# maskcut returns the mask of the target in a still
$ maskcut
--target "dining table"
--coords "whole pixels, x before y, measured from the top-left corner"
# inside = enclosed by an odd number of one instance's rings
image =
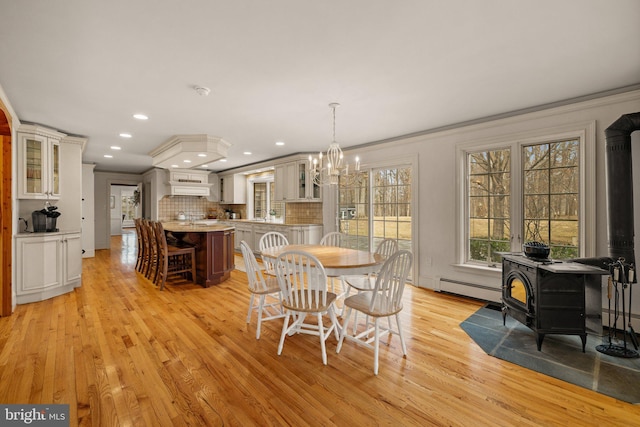
[[[311,254],[317,258],[324,268],[327,276],[339,277],[345,275],[355,275],[375,273],[380,269],[385,260],[382,255],[365,251],[355,249],[340,247],[322,245],[300,244],[276,246],[262,250],[260,254],[262,258],[275,263],[280,254],[286,251],[303,251]]]

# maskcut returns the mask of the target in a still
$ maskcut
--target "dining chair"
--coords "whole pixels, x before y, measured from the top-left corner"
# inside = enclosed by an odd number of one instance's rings
[[[275,268],[278,282],[282,293],[285,316],[277,354],[281,354],[283,349],[285,337],[297,333],[302,333],[319,336],[321,348],[323,364],[327,364],[326,346],[325,342],[332,332],[339,338],[339,326],[334,309],[336,294],[328,291],[327,286],[327,277],[323,266],[315,256],[302,251],[285,251],[278,257]],[[316,315],[317,324],[304,323],[307,315]],[[328,314],[330,321],[329,327],[323,324],[323,314]],[[289,326],[289,321],[293,316],[293,321]]]
[[[137,243],[137,256],[136,263],[135,267],[136,271],[140,272],[142,268],[144,255],[144,246],[143,241],[141,224],[142,220],[141,218],[134,218],[134,223],[136,231]]]
[[[403,354],[406,358],[407,352],[399,315],[403,308],[402,297],[407,277],[411,268],[413,257],[411,252],[406,250],[399,250],[386,260],[377,276],[373,290],[369,292],[364,292],[345,298],[346,314],[341,330],[340,337],[336,350],[339,354],[345,339],[356,342],[374,350],[374,375],[378,374],[379,341],[381,333],[399,334]],[[353,336],[348,334],[348,324],[353,310],[364,313],[367,317],[365,330]],[[395,316],[397,330],[390,328],[380,330],[380,318]],[[370,326],[369,317],[374,319],[373,326]]]
[[[358,293],[365,291],[370,291],[374,288],[376,277],[376,273],[372,273],[364,275],[352,275],[342,276],[342,281],[346,284],[346,288],[344,292],[344,298],[347,298],[350,294],[351,289],[354,289]],[[399,250],[397,241],[393,239],[383,239],[378,245],[374,253],[382,256],[385,261],[387,259],[392,255]],[[354,316],[354,329],[357,322],[357,311]],[[343,307],[343,315],[344,313],[344,305]]]
[[[340,232],[329,232],[322,237],[319,243],[320,245],[327,246],[343,247],[346,242],[346,235]],[[341,277],[340,276],[341,291],[338,296],[338,297],[342,298],[344,296],[347,289]],[[331,287],[332,292],[335,292],[335,278],[339,276],[329,276],[329,280]]]
[[[187,246],[177,247],[172,245],[168,245],[165,233],[162,225],[159,221],[154,223],[154,229],[158,252],[157,273],[155,283],[160,285],[160,290],[163,290],[165,284],[168,277],[174,275],[183,275],[190,274],[192,282],[196,283],[196,268],[195,247],[191,246]]]
[[[352,288],[357,291],[368,291],[372,290],[375,284],[375,273],[371,273],[366,275],[353,275],[343,276],[344,282],[348,285],[347,296],[350,288]],[[374,253],[382,256],[385,260],[399,250],[397,241],[393,239],[385,239],[379,243]]]
[[[141,229],[143,249],[143,255],[142,264],[140,272],[147,278],[150,278],[154,260],[154,251],[155,245],[152,241],[154,236],[149,220],[143,219],[141,222]]]
[[[271,231],[264,234],[260,239],[258,244],[258,248],[260,252],[268,248],[290,245],[289,244],[288,240],[284,234],[275,231]],[[267,274],[274,276],[276,275],[275,270],[275,262],[263,259],[262,259],[265,270]]]
[[[247,243],[244,240],[240,242],[240,246],[245,265],[245,269],[248,281],[248,289],[251,294],[247,316],[246,323],[250,323],[252,311],[256,309],[258,319],[256,333],[256,339],[260,339],[261,328],[262,322],[276,319],[284,317],[281,292],[276,276],[263,275],[253,252]],[[256,295],[258,298],[258,303],[254,305]]]
[[[329,232],[322,237],[319,243],[320,245],[341,247],[345,244],[346,237],[343,233],[339,232]]]

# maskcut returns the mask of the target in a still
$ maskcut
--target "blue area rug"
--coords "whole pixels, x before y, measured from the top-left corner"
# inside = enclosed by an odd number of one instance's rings
[[[541,351],[537,350],[535,335],[533,331],[508,316],[505,327],[499,307],[485,306],[461,323],[461,327],[487,354],[582,387],[634,404],[640,403],[640,358],[628,359],[610,356],[596,351],[595,347],[608,341],[608,337],[588,336],[585,353],[582,353],[582,344],[579,336],[571,335],[545,335]]]

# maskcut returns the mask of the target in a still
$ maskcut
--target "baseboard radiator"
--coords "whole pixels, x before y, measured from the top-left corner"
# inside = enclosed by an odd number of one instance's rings
[[[499,287],[485,285],[441,277],[435,278],[434,288],[436,291],[445,292],[456,294],[489,301],[499,302],[501,299],[501,288]]]

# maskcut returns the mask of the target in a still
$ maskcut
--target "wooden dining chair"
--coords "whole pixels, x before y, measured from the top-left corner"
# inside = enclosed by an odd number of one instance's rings
[[[356,342],[374,350],[374,374],[378,375],[379,342],[381,333],[399,334],[403,354],[406,358],[407,351],[402,329],[399,314],[403,308],[402,297],[405,285],[412,263],[413,257],[410,251],[401,250],[388,257],[377,276],[372,292],[364,292],[345,298],[346,315],[341,329],[340,338],[336,350],[339,354],[345,339]],[[351,314],[353,310],[364,313],[367,317],[364,330],[353,336],[348,334],[348,326]],[[380,329],[380,318],[395,316],[396,328]],[[369,318],[374,318],[374,323],[371,327]]]
[[[276,247],[281,246],[285,246],[289,244],[288,240],[284,234],[275,231],[271,231],[264,234],[260,239],[258,244],[258,248],[260,252],[268,248]],[[267,274],[274,276],[276,275],[275,270],[275,262],[268,260],[262,259],[265,270]]]
[[[143,241],[141,224],[142,220],[141,218],[135,218],[134,223],[136,231],[137,243],[137,256],[136,263],[135,267],[136,271],[140,272],[142,268],[144,255],[144,251],[145,249]]]
[[[168,277],[174,275],[190,275],[191,281],[196,284],[196,268],[195,247],[191,246],[183,246],[179,247],[168,245],[163,226],[160,222],[155,222],[154,228],[158,251],[157,271],[158,271],[156,282],[162,291]]]
[[[240,246],[244,261],[246,274],[248,281],[248,288],[251,295],[249,305],[247,316],[246,323],[250,323],[252,312],[256,309],[258,318],[256,332],[256,339],[260,339],[261,328],[262,322],[282,318],[284,317],[284,313],[280,288],[276,276],[264,275],[263,274],[253,252],[249,246],[245,241],[241,241]],[[255,297],[258,297],[258,302],[254,305]]]
[[[283,304],[286,313],[278,348],[278,355],[282,354],[285,338],[289,335],[302,333],[319,336],[320,341],[323,364],[327,364],[326,346],[325,342],[332,332],[339,338],[338,330],[339,326],[334,309],[336,294],[328,291],[327,286],[327,277],[324,268],[318,259],[309,253],[298,251],[286,251],[278,257],[275,268],[278,282],[282,292]],[[305,323],[306,315],[315,315],[317,324]],[[323,324],[323,314],[328,314],[330,321],[329,327]],[[288,322],[293,318],[292,324]]]

